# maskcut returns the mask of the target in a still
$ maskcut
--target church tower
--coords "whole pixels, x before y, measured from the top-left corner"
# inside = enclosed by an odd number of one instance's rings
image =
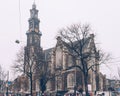
[[[33,88],[30,90],[37,90],[39,89],[38,85],[40,84],[34,84],[36,83],[31,81],[35,81],[33,80],[36,79],[37,76],[35,75],[38,73],[39,69],[38,65],[40,65],[40,62],[43,58],[43,51],[41,47],[41,37],[42,35],[40,31],[39,25],[40,21],[38,17],[38,10],[36,8],[35,2],[32,6],[32,9],[30,9],[30,17],[28,21],[29,25],[29,28],[27,32],[26,31],[27,39],[27,44],[25,48],[24,61],[24,72],[29,78],[30,79],[31,79],[30,83],[31,83],[31,86],[29,86],[30,89],[32,85]],[[29,74],[31,75],[28,75]]]
[[[26,54],[27,58],[32,56],[35,55],[38,59],[38,54],[40,57],[41,51],[42,53],[41,42],[41,37],[42,35],[40,31],[39,25],[40,21],[38,17],[38,10],[36,8],[35,2],[32,6],[32,9],[30,9],[30,17],[28,21],[29,25],[29,28],[26,34],[27,36],[27,46],[25,48],[25,56]]]

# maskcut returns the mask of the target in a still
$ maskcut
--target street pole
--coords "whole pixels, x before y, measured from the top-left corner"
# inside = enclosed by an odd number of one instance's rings
[[[57,81],[56,79],[57,87],[56,96],[57,96],[58,92],[58,75],[57,77]]]
[[[8,96],[8,84],[9,76],[9,72],[8,70],[7,76],[7,80],[6,89],[7,87],[6,92],[6,96]]]
[[[6,96],[8,96],[8,85],[7,88]]]
[[[76,96],[77,84],[76,76],[77,78],[76,73],[76,66],[75,69],[75,80],[74,91],[74,95]]]

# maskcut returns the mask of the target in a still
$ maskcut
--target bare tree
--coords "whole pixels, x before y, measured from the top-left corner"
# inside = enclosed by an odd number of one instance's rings
[[[118,69],[118,75],[120,79],[120,67],[118,67],[117,71]]]
[[[46,89],[46,85],[49,80],[53,79],[54,75],[52,75],[50,70],[49,63],[51,61],[47,61],[44,63],[44,67],[42,69],[41,73],[39,77],[40,83],[40,88],[42,92],[43,94]]]
[[[26,50],[24,54],[24,51],[22,47],[19,52],[16,56],[17,56],[14,64],[13,67],[15,71],[15,72],[22,73],[23,73],[29,78],[30,82],[30,90],[32,95],[33,83],[34,82],[37,80],[39,81],[40,85],[39,85],[42,92],[43,94],[46,89],[46,85],[48,81],[48,80],[52,79],[53,75],[51,75],[50,69],[48,65],[48,64],[50,61],[45,60],[44,55],[44,53],[41,53],[37,52],[29,54],[30,49],[29,51],[29,49],[24,49]]]
[[[109,55],[107,55],[104,53],[102,53],[96,49],[95,43],[94,40],[94,34],[90,34],[91,30],[90,26],[86,24],[87,25],[75,24],[68,27],[64,28],[59,31],[59,35],[62,39],[63,43],[65,43],[65,44],[69,49],[68,53],[69,51],[70,53],[68,54],[72,54],[71,55],[75,60],[79,60],[80,62],[79,64],[75,64],[72,66],[67,68],[67,70],[68,70],[75,67],[79,68],[83,74],[84,78],[84,82],[85,86],[86,96],[89,96],[88,89],[88,76],[89,70],[91,70],[95,72],[97,72],[99,68],[98,66],[102,63],[106,63],[106,62],[108,59]]]
[[[5,86],[4,85],[6,81],[7,77],[7,75],[3,69],[1,65],[0,66],[0,92],[3,92]]]
[[[16,56],[17,56],[14,64],[13,67],[15,71],[15,72],[20,73],[26,74],[24,75],[27,76],[29,79],[30,83],[29,88],[30,86],[30,92],[31,96],[32,96],[33,92],[32,93],[33,87],[33,81],[34,83],[36,79],[39,79],[36,77],[39,77],[41,73],[41,70],[44,64],[43,65],[44,61],[43,63],[43,58],[40,57],[40,53],[33,53],[31,54],[30,50],[25,47],[25,53],[23,48],[21,48],[19,52]]]
[[[21,47],[17,54],[16,53],[16,58],[12,67],[14,70],[14,72],[19,74],[20,72],[20,74],[24,72],[24,47]]]

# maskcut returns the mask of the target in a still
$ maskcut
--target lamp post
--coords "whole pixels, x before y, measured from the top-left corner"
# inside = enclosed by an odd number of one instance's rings
[[[57,96],[58,92],[58,76],[55,78],[57,79],[56,82],[57,83],[56,86],[57,84],[56,88],[57,86],[56,90],[57,88],[56,92],[56,96]]]
[[[6,96],[8,96],[8,82],[7,80],[6,87]]]
[[[9,70],[7,74],[7,78],[6,89],[7,87],[6,92],[6,96],[8,96],[8,86],[9,74]]]

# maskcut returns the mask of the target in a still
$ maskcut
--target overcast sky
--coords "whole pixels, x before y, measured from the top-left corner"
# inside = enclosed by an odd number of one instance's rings
[[[119,41],[120,43],[120,0],[36,0],[35,2],[39,11],[40,25],[40,29],[42,33],[42,41],[41,41],[43,49],[46,49],[55,46],[56,41],[55,36],[57,35],[57,31],[62,28],[69,25],[78,23],[85,24],[90,24],[93,31],[96,35],[96,43],[98,43],[100,48],[104,51],[110,53],[114,59],[113,58],[112,63],[107,64],[107,66],[101,66],[101,72],[107,75],[107,77],[112,78],[115,76],[113,75],[117,76],[117,67],[119,66],[120,62],[120,53],[119,55],[120,46]],[[0,4],[0,46],[0,63],[6,71],[11,69],[11,67],[15,59],[16,55],[22,45],[23,46],[26,42],[26,32],[28,29],[28,20],[30,16],[30,12],[29,11],[32,7],[34,0],[2,0]],[[17,39],[18,39],[22,42],[19,45],[15,43],[16,38]],[[12,74],[10,70],[10,78],[11,78],[13,74]]]

